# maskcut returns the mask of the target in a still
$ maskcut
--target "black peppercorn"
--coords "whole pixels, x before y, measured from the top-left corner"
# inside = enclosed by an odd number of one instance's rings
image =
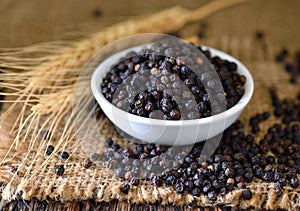
[[[220,182],[218,180],[214,180],[212,183],[212,185],[215,189],[219,189],[221,186]]]
[[[46,155],[50,155],[54,150],[54,146],[50,145],[48,145],[46,151]]]
[[[154,185],[159,187],[162,186],[162,180],[160,176],[154,176],[152,179],[152,181]]]
[[[97,8],[93,10],[93,16],[96,18],[100,17],[102,15],[102,11],[98,8]]]
[[[247,135],[245,140],[247,140],[245,141],[249,144],[252,144],[254,140],[254,136],[250,135]]]
[[[191,194],[194,196],[198,196],[196,197],[200,196],[201,192],[198,188],[193,188],[195,189],[192,189]]]
[[[216,201],[217,200],[217,196],[215,192],[213,191],[212,191],[208,193],[207,198],[211,201]]]
[[[112,143],[111,148],[116,151],[121,148],[119,144],[115,143]]]
[[[91,167],[92,163],[90,159],[88,158],[84,159],[82,162],[82,166],[87,169]]]
[[[148,152],[152,152],[150,151],[155,150],[156,146],[153,144],[148,144],[146,145],[146,149]]]
[[[130,179],[130,181],[131,185],[136,186],[140,185],[139,184],[139,179],[138,178],[134,178],[134,177]]]
[[[273,181],[273,173],[271,172],[266,172],[262,174],[262,179],[264,179],[264,180],[269,182]]]
[[[186,181],[184,184],[186,190],[191,191],[194,187],[194,183],[191,181]]]
[[[167,177],[165,181],[166,181],[166,184],[170,185],[174,184],[174,183],[176,179],[177,178],[173,175],[171,175]]]
[[[191,164],[193,161],[193,159],[189,156],[184,159],[184,160],[187,164]]]
[[[266,159],[267,163],[270,164],[274,164],[275,162],[275,158],[272,156],[268,156]]]
[[[212,191],[212,188],[210,184],[205,185],[202,189],[202,190],[205,194],[206,193],[210,191],[211,189]]]
[[[259,40],[263,39],[265,35],[264,32],[260,31],[256,31],[258,32],[255,32],[255,36],[257,40]]]
[[[245,175],[245,178],[246,182],[252,182],[253,178],[253,174],[251,172],[247,172]]]
[[[225,196],[227,193],[226,187],[221,187],[219,192],[220,192],[221,195]]]
[[[290,183],[291,187],[296,188],[299,186],[299,179],[297,177],[293,177],[290,181]]]
[[[287,157],[285,156],[280,156],[278,159],[278,164],[286,164],[287,162]]]
[[[234,177],[235,173],[233,169],[230,168],[226,168],[225,173],[226,176],[230,177]]]
[[[288,50],[284,48],[276,55],[275,60],[279,62],[280,62],[284,60],[285,60],[285,59],[288,54]]]
[[[281,189],[282,187],[282,186],[279,182],[275,182],[274,184],[274,188],[277,189]]]
[[[62,165],[59,165],[55,166],[55,172],[58,176],[62,176],[64,173],[64,166]]]
[[[175,187],[176,192],[179,193],[183,193],[184,191],[184,185],[181,183],[177,183]]]
[[[245,182],[245,180],[243,176],[241,175],[239,175],[234,179],[238,182]]]
[[[124,192],[122,193],[128,194],[130,187],[130,185],[126,183],[122,183],[121,187],[120,188],[121,192]]]
[[[243,189],[242,196],[243,198],[247,200],[251,199],[252,197],[252,193],[249,189],[245,189],[244,191]]]
[[[197,178],[199,179],[194,180],[194,185],[199,188],[202,187],[203,183],[203,179],[201,178]]]
[[[218,180],[221,182],[225,182],[227,179],[226,175],[221,173],[221,174],[218,175]]]
[[[237,188],[242,189],[246,188],[246,186],[244,182],[240,182],[238,183],[237,184]]]
[[[203,173],[202,171],[203,175],[204,175],[208,177],[212,175],[212,173],[211,169],[207,168],[203,169]]]
[[[252,164],[260,164],[260,158],[257,156],[255,156],[251,158]]]
[[[65,159],[64,160],[69,158],[69,156],[68,152],[63,151],[63,152],[60,153],[60,154],[61,159]]]
[[[107,138],[105,141],[106,145],[109,147],[111,147],[114,142],[113,142],[112,138]]]
[[[138,152],[140,154],[144,152],[144,146],[142,145],[137,145],[136,148],[136,152]]]
[[[270,117],[270,113],[269,112],[266,112],[262,113],[263,120],[265,120],[269,118]]]

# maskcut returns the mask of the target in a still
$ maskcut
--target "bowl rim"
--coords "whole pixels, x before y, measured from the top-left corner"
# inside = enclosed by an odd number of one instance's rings
[[[103,72],[101,66],[104,62],[108,62],[113,55],[120,54],[125,51],[132,50],[146,46],[149,46],[149,44],[145,44],[143,45],[135,46],[131,48],[125,49],[110,56],[103,61],[97,66],[92,75],[91,80],[91,90],[99,105],[101,107],[100,103],[97,99],[101,98],[101,100],[108,104],[112,107],[112,110],[117,109],[120,115],[127,115],[131,122],[133,122],[145,124],[145,123],[158,126],[160,125],[169,126],[196,125],[209,124],[215,121],[225,120],[226,122],[226,117],[233,115],[238,112],[243,110],[250,100],[253,94],[254,90],[254,82],[251,74],[247,67],[244,64],[234,57],[220,50],[211,47],[200,45],[205,50],[209,50],[212,56],[218,56],[223,59],[236,63],[238,67],[238,72],[246,77],[246,82],[244,86],[245,88],[245,92],[240,100],[234,106],[227,110],[215,115],[208,117],[198,119],[186,120],[167,120],[153,119],[132,114],[117,107],[107,100],[104,96],[101,91],[101,83],[95,83],[98,81],[96,77],[98,72]],[[121,58],[122,56],[118,57]]]

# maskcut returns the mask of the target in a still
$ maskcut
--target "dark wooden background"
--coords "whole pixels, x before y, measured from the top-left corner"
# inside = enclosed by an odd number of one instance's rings
[[[168,8],[172,6],[179,5],[189,8],[196,8],[210,1],[206,0],[153,0],[149,1],[133,0],[90,0],[86,1],[80,0],[66,0],[62,1],[58,0],[21,0],[0,0],[0,24],[1,28],[0,39],[0,47],[17,47],[35,43],[61,39],[69,39],[75,36],[79,36],[100,30],[104,27],[129,18],[148,15],[160,10]]]

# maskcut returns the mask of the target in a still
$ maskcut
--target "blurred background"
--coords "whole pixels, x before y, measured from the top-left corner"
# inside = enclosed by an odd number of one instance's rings
[[[207,0],[187,0],[183,1],[177,0],[153,0],[149,1],[131,0],[90,0],[86,1],[80,0],[41,0],[1,0],[0,5],[0,23],[1,27],[0,40],[0,47],[13,47],[27,45],[38,42],[62,39],[69,39],[100,30],[104,27],[123,20],[134,17],[143,16],[155,13],[156,11],[168,8],[172,6],[179,5],[189,8],[196,8],[208,2]]]
[[[136,18],[155,13],[156,11],[165,9],[177,5],[192,9],[196,9],[210,0],[153,0],[149,1],[131,0],[90,0],[86,1],[78,0],[66,0],[62,1],[58,0],[1,0],[0,5],[0,23],[1,27],[0,40],[0,47],[15,47],[28,45],[33,43],[65,39],[74,39],[99,30],[114,23],[130,18]],[[240,38],[241,32],[246,40],[248,36],[253,36],[253,31],[258,30],[263,30],[268,31],[268,34],[277,34],[276,38],[276,45],[287,45],[294,41],[299,46],[297,38],[299,34],[300,27],[298,27],[300,1],[296,0],[252,0],[232,8],[228,8],[205,19],[206,24],[209,24],[207,32],[202,38],[204,40],[211,34],[215,35],[214,31],[222,32],[218,37],[235,37]],[[203,34],[203,32],[199,32],[200,25],[189,27],[185,30],[186,36],[190,33]],[[289,39],[285,39],[286,33],[289,33]]]

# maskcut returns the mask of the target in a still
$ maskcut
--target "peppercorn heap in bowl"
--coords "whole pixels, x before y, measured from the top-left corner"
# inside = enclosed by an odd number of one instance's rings
[[[148,142],[169,145],[184,145],[206,140],[221,133],[237,119],[249,101],[253,93],[254,86],[252,76],[246,67],[236,59],[225,53],[209,47],[201,47],[191,44],[160,41],[149,44],[136,46],[112,55],[99,64],[92,77],[91,86],[93,94],[106,116],[119,128],[135,138]]]

